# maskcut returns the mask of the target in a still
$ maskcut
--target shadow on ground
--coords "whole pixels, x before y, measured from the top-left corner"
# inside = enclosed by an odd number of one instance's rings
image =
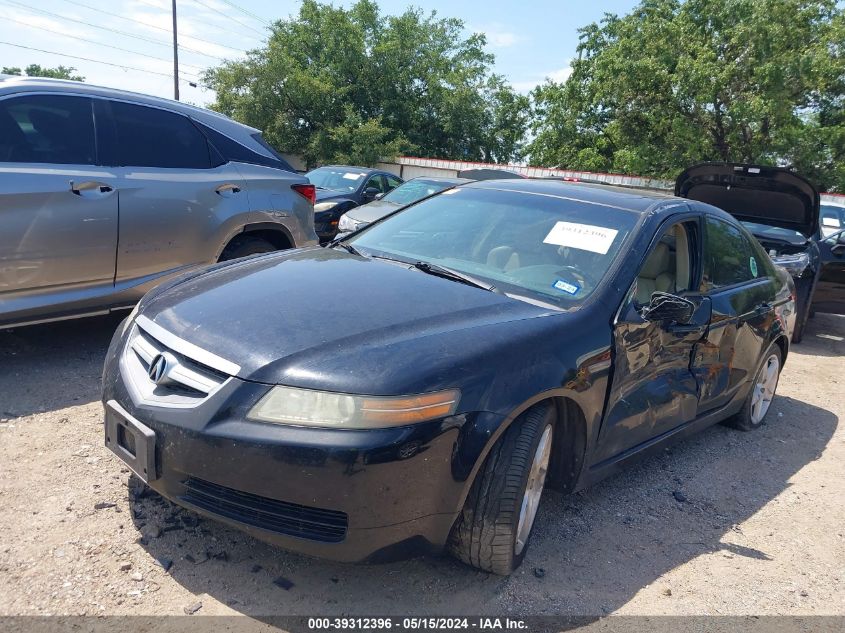
[[[496,613],[600,616],[614,611],[666,572],[702,554],[718,551],[767,562],[778,554],[724,542],[740,524],[789,487],[790,477],[821,454],[837,426],[837,417],[825,410],[791,398],[777,397],[773,405],[771,421],[756,432],[743,434],[718,425],[592,488],[570,497],[547,492],[538,517],[531,548],[521,569],[508,579],[474,571],[448,558],[430,557],[383,565],[349,565],[317,560],[281,551],[214,522],[196,516],[147,491],[131,502],[136,527],[144,536],[141,542],[154,559],[173,562],[170,572],[173,578],[194,594],[208,594],[237,611],[254,616],[321,614],[473,614]]]
[[[99,399],[102,368],[108,345],[117,326],[126,315],[125,310],[108,316],[73,320],[6,330],[0,330],[0,392],[6,396],[0,403],[0,418],[15,418],[92,402]]]
[[[798,354],[807,355],[835,357],[845,357],[845,316],[829,314],[818,313],[807,322],[803,339],[800,344],[792,345],[790,351]]]

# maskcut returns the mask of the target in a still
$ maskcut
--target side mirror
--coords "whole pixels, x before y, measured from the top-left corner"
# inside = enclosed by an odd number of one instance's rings
[[[384,193],[379,193],[375,195],[374,199],[379,200],[383,198],[386,194]]]
[[[694,303],[684,298],[669,293],[659,292],[654,292],[651,297],[650,303],[641,309],[640,314],[642,318],[648,321],[664,321],[672,323],[685,324],[689,323],[695,311],[696,307]]]
[[[375,187],[367,187],[363,194],[363,198],[368,201],[372,201],[381,193],[379,189]]]
[[[836,242],[831,248],[832,253],[838,256],[845,255],[845,231],[841,231],[837,236]]]

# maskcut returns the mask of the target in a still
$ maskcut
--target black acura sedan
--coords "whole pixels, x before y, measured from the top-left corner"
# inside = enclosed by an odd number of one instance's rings
[[[508,575],[523,560],[544,485],[570,491],[589,485],[631,461],[716,422],[727,421],[743,431],[761,426],[772,401],[795,321],[794,284],[786,272],[774,266],[757,241],[729,214],[701,202],[607,187],[528,179],[479,182],[460,186],[418,202],[327,248],[310,248],[232,261],[174,280],[149,293],[114,336],[104,369],[105,441],[150,487],[181,505],[294,551],[346,561],[377,561],[445,549],[472,566]]]

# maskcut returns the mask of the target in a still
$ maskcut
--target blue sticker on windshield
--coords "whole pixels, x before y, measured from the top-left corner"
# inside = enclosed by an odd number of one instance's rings
[[[581,290],[580,286],[568,282],[562,279],[557,279],[553,285],[553,288],[567,293],[568,294],[573,295],[577,294]]]

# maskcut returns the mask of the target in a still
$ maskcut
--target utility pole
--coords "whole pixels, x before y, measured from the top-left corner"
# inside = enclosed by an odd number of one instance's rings
[[[173,44],[174,84],[174,98],[177,102],[179,99],[179,80],[178,57],[177,23],[177,17],[176,0],[172,0],[172,15],[173,37]]]

